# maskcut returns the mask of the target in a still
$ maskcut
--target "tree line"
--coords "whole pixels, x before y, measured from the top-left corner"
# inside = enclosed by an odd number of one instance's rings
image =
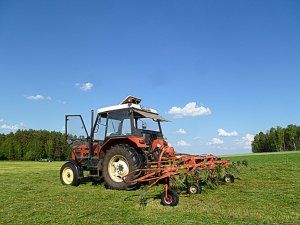
[[[283,128],[278,126],[276,128],[272,128],[265,133],[261,132],[254,137],[254,141],[252,143],[252,152],[256,153],[263,152],[275,152],[292,151],[296,151],[300,150],[300,126],[292,125],[288,125],[287,128]]]
[[[44,130],[31,130],[19,130],[14,133],[4,134],[0,134],[0,160],[37,160],[51,158],[55,160],[64,160],[70,157],[70,149],[67,144],[64,136],[62,133],[53,131],[51,132]]]

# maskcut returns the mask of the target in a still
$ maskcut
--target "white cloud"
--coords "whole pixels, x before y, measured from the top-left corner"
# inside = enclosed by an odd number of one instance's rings
[[[186,134],[187,132],[182,128],[180,128],[180,129],[176,131],[176,133],[181,134]]]
[[[186,146],[190,146],[192,145],[183,140],[181,140],[177,142],[176,145],[177,146],[182,146],[182,147]]]
[[[65,105],[67,104],[67,102],[62,100],[58,100],[58,103]]]
[[[224,143],[224,141],[221,141],[223,140],[217,138],[213,138],[210,142],[206,143],[209,145],[220,145]]]
[[[223,129],[219,128],[221,129],[216,130],[218,131],[218,135],[221,136],[225,137],[238,136],[238,133],[236,131],[228,132]]]
[[[46,98],[43,96],[38,94],[38,95],[27,96],[26,98],[29,100],[43,100]]]
[[[188,103],[182,108],[175,106],[172,107],[168,112],[168,114],[175,115],[173,116],[177,118],[188,117],[203,116],[212,114],[211,113],[211,111],[208,107],[200,106],[200,107],[196,105],[196,102],[192,102]]]
[[[202,137],[198,136],[197,136],[192,139],[197,140],[202,139]]]
[[[244,144],[244,148],[249,149],[251,148],[251,145],[254,140],[254,135],[247,133],[243,138],[242,136],[242,140]]]
[[[18,124],[4,124],[0,125],[0,130],[3,130],[4,133],[10,132],[14,132],[20,129],[25,129],[25,124],[22,122]]]
[[[220,145],[216,145],[214,148],[222,150],[224,150],[233,149],[226,146]]]
[[[92,83],[88,82],[86,83],[81,83],[83,84],[77,83],[76,82],[75,86],[79,86],[79,88],[83,91],[90,91],[93,87],[94,85]]]
[[[254,140],[254,135],[248,133],[240,139],[234,140],[234,141],[238,147],[239,146],[240,146],[244,148],[245,149],[251,149],[251,145]]]
[[[45,97],[42,95],[36,94],[38,95],[35,95],[27,96],[26,99],[35,101],[44,100],[46,99],[50,101],[51,100],[53,99],[49,96]]]
[[[2,126],[1,124],[1,129],[15,130],[19,129],[18,128],[18,126],[16,125],[11,125],[3,124]]]
[[[0,122],[4,122],[4,119],[0,119]]]

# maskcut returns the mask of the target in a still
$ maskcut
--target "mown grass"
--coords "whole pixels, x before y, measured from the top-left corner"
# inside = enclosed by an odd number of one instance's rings
[[[148,203],[145,209],[140,208],[139,203],[140,190],[134,191],[123,191],[107,190],[101,185],[94,185],[91,181],[76,187],[62,186],[59,179],[59,170],[63,162],[46,163],[36,162],[0,162],[0,224],[194,224],[300,224],[300,153],[268,155],[256,155],[232,157],[226,157],[234,161],[248,160],[249,166],[243,169],[239,179],[232,184],[221,185],[215,190],[205,189],[203,194],[189,196],[181,192],[179,205],[175,207],[164,207],[160,205],[159,197],[164,187],[160,186],[148,190]]]

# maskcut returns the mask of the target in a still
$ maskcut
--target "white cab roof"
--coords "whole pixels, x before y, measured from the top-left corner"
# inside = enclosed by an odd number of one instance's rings
[[[111,111],[122,109],[132,108],[147,112],[154,113],[154,114],[158,114],[159,113],[155,110],[150,108],[135,104],[131,103],[127,103],[129,104],[123,104],[112,106],[101,108],[97,110],[97,114],[106,112]]]
[[[97,110],[97,113],[100,114],[112,111],[126,109],[132,109],[136,112],[137,112],[147,118],[151,118],[157,120],[164,121],[168,122],[168,120],[160,116],[156,110],[140,105],[141,99],[133,96],[129,96],[123,100],[119,105],[112,106],[101,108]]]

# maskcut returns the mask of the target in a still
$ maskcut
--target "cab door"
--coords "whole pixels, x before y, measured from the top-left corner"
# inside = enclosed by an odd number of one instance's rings
[[[85,159],[89,158],[89,146],[90,136],[89,136],[84,122],[81,115],[66,115],[65,118],[65,134],[67,142],[73,150],[72,158],[75,160],[76,159]]]

